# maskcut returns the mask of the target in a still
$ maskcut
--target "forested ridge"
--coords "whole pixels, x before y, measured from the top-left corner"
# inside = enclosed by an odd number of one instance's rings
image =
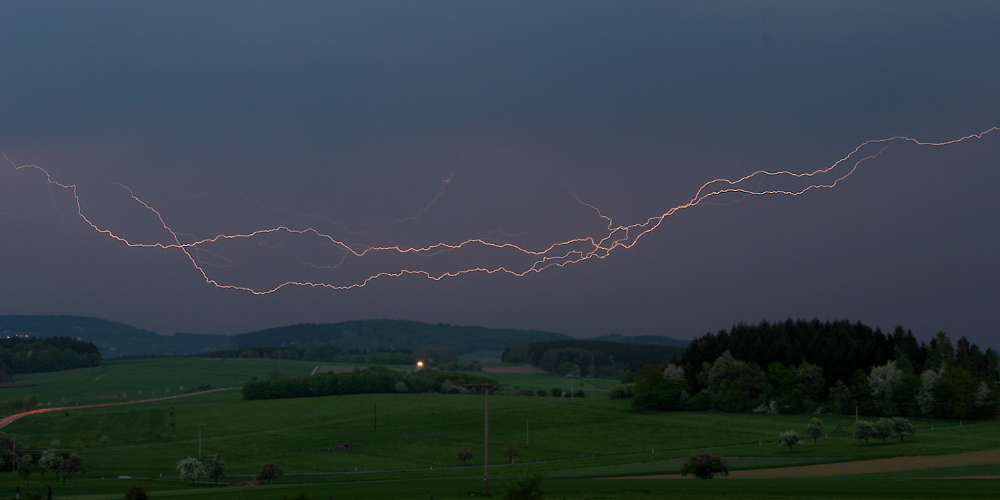
[[[789,319],[783,322],[771,323],[764,321],[754,325],[740,323],[728,329],[694,339],[682,356],[681,361],[690,382],[696,384],[695,376],[705,362],[712,363],[727,350],[736,359],[757,364],[763,367],[775,363],[797,367],[804,361],[822,368],[827,387],[839,380],[849,381],[858,369],[867,370],[895,358],[897,350],[906,356],[917,372],[922,371],[927,354],[910,331],[898,326],[889,335],[858,322],[842,321],[796,320]]]
[[[66,337],[30,338],[14,336],[0,339],[0,381],[8,382],[14,374],[23,373],[46,372],[88,367],[100,365],[102,359],[98,348],[92,343]]]
[[[998,356],[994,349],[982,350],[962,336],[955,344],[946,332],[940,332],[928,343],[917,341],[911,331],[897,326],[889,335],[858,322],[789,320],[780,323],[738,324],[729,330],[703,336],[692,341],[678,363],[648,364],[642,367],[633,384],[624,385],[611,392],[614,397],[632,397],[635,407],[665,409],[713,409],[725,411],[790,412],[794,413],[821,411],[844,413],[857,411],[865,415],[982,418],[995,414],[1000,400]]]

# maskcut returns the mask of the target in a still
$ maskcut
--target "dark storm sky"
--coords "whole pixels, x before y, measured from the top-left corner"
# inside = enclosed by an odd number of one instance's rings
[[[414,247],[476,239],[534,250],[575,237],[600,237],[606,226],[638,223],[690,201],[703,183],[720,177],[735,179],[760,169],[808,172],[831,166],[866,140],[900,136],[939,143],[1000,126],[1000,3],[992,2],[542,2],[0,2],[0,149],[13,163],[0,163],[0,314],[88,314],[162,332],[235,333],[290,323],[382,318],[551,330],[581,336],[615,333],[692,337],[740,322],[808,318],[859,320],[888,330],[900,323],[925,340],[938,330],[996,347],[995,307],[1000,302],[999,131],[944,147],[895,142],[836,186],[793,196],[719,196],[671,216],[629,249],[524,276],[479,272],[434,281],[422,275],[378,278],[354,290],[289,286],[261,295],[207,284],[198,267],[218,283],[266,291],[289,280],[347,287],[377,273],[419,269],[435,275],[479,267],[530,268],[526,255],[482,245],[418,255],[376,252],[350,257],[339,242],[359,252],[372,246]],[[121,186],[158,211],[181,243],[281,226],[318,233],[279,232],[181,248],[133,248],[89,226],[77,213],[71,190],[51,184],[29,164],[45,168],[56,182],[76,185],[83,213],[93,224],[133,243],[171,243],[171,233]],[[747,189],[801,189],[794,179],[753,178]]]

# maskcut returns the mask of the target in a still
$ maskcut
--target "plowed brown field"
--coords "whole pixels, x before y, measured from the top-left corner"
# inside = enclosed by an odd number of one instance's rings
[[[826,464],[751,470],[734,471],[727,477],[734,478],[798,478],[839,476],[902,471],[1000,463],[1000,449],[959,454],[932,456],[915,456]],[[636,476],[632,479],[675,479],[683,477],[678,474]]]

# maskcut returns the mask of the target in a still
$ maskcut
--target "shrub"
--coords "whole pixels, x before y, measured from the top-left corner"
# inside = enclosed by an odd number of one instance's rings
[[[711,395],[706,391],[701,391],[693,396],[690,400],[689,405],[691,411],[706,411],[711,409],[712,403]]]
[[[716,475],[728,476],[728,463],[719,455],[715,452],[705,451],[701,451],[691,456],[682,466],[680,471],[682,476],[686,477],[687,475],[692,474],[696,477],[702,479],[710,479]]]
[[[270,484],[271,480],[277,478],[282,477],[284,473],[283,469],[275,463],[270,462],[263,464],[262,468],[255,477],[256,480],[267,482],[265,483]]]
[[[148,492],[145,488],[139,485],[134,485],[126,489],[123,496],[124,500],[148,500],[149,497]]]
[[[634,395],[634,383],[626,383],[628,384],[623,384],[613,387],[609,392],[609,399],[632,399]]]
[[[511,478],[508,478],[504,495],[504,500],[541,500],[543,493],[541,487],[543,475],[539,473],[529,473]]]

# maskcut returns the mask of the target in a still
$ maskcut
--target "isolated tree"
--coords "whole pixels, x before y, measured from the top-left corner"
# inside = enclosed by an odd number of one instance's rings
[[[867,445],[869,438],[879,436],[875,426],[872,422],[865,420],[855,423],[854,436],[856,440],[864,439]]]
[[[191,480],[193,485],[196,479],[206,476],[205,468],[197,458],[192,457],[188,457],[177,462],[176,468],[182,480]]]
[[[800,442],[800,437],[797,432],[793,430],[789,430],[784,432],[779,435],[778,444],[782,446],[788,446],[791,452],[793,451],[793,447]]]
[[[472,451],[468,449],[463,449],[458,452],[458,458],[463,461],[463,465],[470,459],[474,457],[474,455]]]
[[[225,477],[226,473],[226,464],[222,459],[220,454],[209,454],[205,464],[208,477],[214,478],[216,484],[218,484],[218,479],[221,477]]]
[[[263,464],[262,469],[256,474],[256,479],[270,484],[271,480],[281,477],[285,474],[283,470],[277,463],[270,462]]]
[[[68,480],[75,474],[84,472],[84,469],[81,458],[76,454],[71,454],[63,460],[63,461],[56,470],[61,482]]]
[[[103,444],[101,445],[107,446],[111,441],[110,437],[106,435],[102,435],[99,441]]]
[[[911,436],[916,433],[916,429],[908,419],[900,417],[896,417],[890,420],[893,428],[893,433],[899,436],[901,443],[905,436]]]
[[[513,463],[513,459],[516,457],[522,456],[517,446],[513,444],[509,444],[509,445],[505,447],[502,451],[502,455],[506,457],[510,460],[510,463]]]
[[[822,434],[822,421],[817,418],[812,418],[807,427],[807,433],[810,437],[814,439],[814,445],[816,445],[818,439]]]
[[[691,456],[682,466],[680,470],[682,476],[686,477],[687,475],[692,474],[697,478],[704,479],[710,479],[717,475],[728,476],[728,462],[715,452],[705,451],[701,451]]]

